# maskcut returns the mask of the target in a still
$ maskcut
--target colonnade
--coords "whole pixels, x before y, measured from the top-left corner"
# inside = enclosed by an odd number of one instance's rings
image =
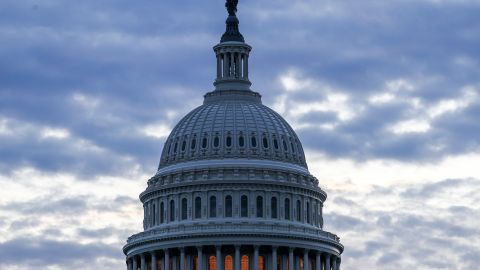
[[[127,262],[127,269],[130,270],[340,270],[341,258],[335,255],[322,251],[305,249],[301,248],[251,245],[214,245],[206,246],[172,248],[147,252],[128,257]]]

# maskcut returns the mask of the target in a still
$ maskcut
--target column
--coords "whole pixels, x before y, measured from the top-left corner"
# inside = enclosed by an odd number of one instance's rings
[[[133,270],[132,261],[132,259],[131,258],[127,260],[127,270]]]
[[[192,256],[189,254],[187,254],[186,257],[186,269],[188,270],[192,270]]]
[[[339,256],[337,263],[337,270],[340,270],[341,259]]]
[[[333,256],[332,261],[332,269],[334,270],[338,270],[337,267],[337,260],[336,256]]]
[[[218,245],[214,247],[216,247],[216,270],[222,270],[222,261],[221,246]]]
[[[133,266],[133,270],[138,270],[137,261],[135,256],[133,257],[132,258],[133,264],[132,262]]]
[[[245,69],[244,74],[244,76],[247,80],[248,78],[248,60],[249,56],[247,55],[245,55],[244,68]]]
[[[146,270],[146,267],[145,254],[142,253],[140,256],[141,260],[141,270]]]
[[[282,255],[281,257],[282,259],[282,263],[281,270],[287,270],[287,257],[286,255]]]
[[[259,270],[258,266],[259,262],[259,246],[257,245],[254,246],[254,251],[253,270]]]
[[[241,246],[239,245],[235,245],[235,259],[234,270],[241,270],[241,257],[240,250]]]
[[[294,267],[294,253],[293,255],[294,248],[289,248],[289,261],[288,259],[289,265],[289,269],[287,270],[292,270],[296,269]]]
[[[230,54],[230,63],[229,67],[230,73],[230,77],[233,78],[234,76],[234,54],[232,51]]]
[[[277,270],[277,248],[276,246],[272,246],[272,270]]]
[[[217,55],[217,78],[221,78],[221,56],[219,55]]]
[[[320,252],[317,251],[316,254],[316,261],[315,259],[316,265],[316,270],[321,270],[321,256]]]
[[[326,254],[325,265],[325,270],[331,270],[330,263],[330,254]]]
[[[303,270],[310,270],[309,263],[309,251],[308,249],[304,249],[303,266]]]
[[[180,270],[185,270],[185,249],[186,248],[182,247],[180,249]]]
[[[157,270],[157,261],[155,252],[151,252],[151,270]]]
[[[164,270],[170,270],[170,264],[169,251],[170,250],[166,249],[164,251]]]
[[[198,248],[197,246],[197,250],[198,266],[198,270],[203,270],[203,257],[202,248],[200,245]],[[167,270],[169,269],[164,269]]]
[[[227,53],[223,53],[223,78],[225,78],[229,76],[228,71],[228,56],[227,58],[228,54]]]

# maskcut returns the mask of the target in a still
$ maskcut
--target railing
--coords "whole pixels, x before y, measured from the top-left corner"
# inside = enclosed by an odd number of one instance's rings
[[[133,235],[127,239],[128,244],[141,240],[157,237],[173,237],[185,235],[186,236],[198,234],[215,233],[225,234],[232,233],[238,234],[247,233],[262,233],[270,235],[274,235],[297,236],[313,238],[317,237],[334,241],[340,243],[340,238],[336,235],[320,229],[310,228],[288,224],[274,223],[275,224],[255,223],[218,223],[214,224],[210,223],[194,223],[196,222],[187,225],[183,224],[172,224],[164,225],[161,227],[155,227],[146,231]]]

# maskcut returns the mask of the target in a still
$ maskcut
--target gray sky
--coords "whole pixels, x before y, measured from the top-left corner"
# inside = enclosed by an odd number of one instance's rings
[[[239,0],[240,30],[253,48],[250,59],[252,88],[262,94],[264,104],[278,111],[296,129],[306,151],[309,168],[329,195],[325,210],[325,228],[338,234],[346,247],[342,262],[343,269],[475,269],[480,263],[480,120],[480,0],[404,0],[400,1],[308,0]],[[203,94],[213,89],[215,58],[212,48],[223,34],[226,15],[223,0],[207,1],[180,0],[150,1],[105,0],[101,1],[29,0],[1,0],[0,6],[0,203],[0,261],[10,269],[122,269],[125,265],[121,249],[129,235],[141,230],[142,208],[137,195],[145,189],[148,178],[154,174],[166,136],[180,118],[201,103]]]

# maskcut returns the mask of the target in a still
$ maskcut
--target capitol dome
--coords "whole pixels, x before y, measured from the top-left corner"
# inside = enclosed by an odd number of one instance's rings
[[[288,123],[276,112],[262,104],[260,95],[252,91],[242,91],[225,90],[221,91],[214,91],[205,95],[205,100],[203,105],[195,109],[184,117],[175,127],[166,141],[161,158],[159,169],[174,164],[195,160],[228,159],[254,159],[278,161],[286,162],[307,168],[302,147],[298,137]]]
[[[251,49],[239,32],[236,11],[238,0],[227,0],[226,6],[229,14],[226,24],[227,28],[219,43],[213,48],[216,55],[217,71],[214,90],[204,95],[204,103],[187,114],[174,128],[165,142],[157,171],[147,182],[147,188],[139,195],[144,208],[143,231],[129,237],[123,249],[128,270],[339,270],[343,248],[338,236],[323,229],[323,205],[328,195],[320,188],[318,180],[309,172],[300,140],[287,122],[276,112],[262,104],[260,94],[250,89],[248,60]]]

